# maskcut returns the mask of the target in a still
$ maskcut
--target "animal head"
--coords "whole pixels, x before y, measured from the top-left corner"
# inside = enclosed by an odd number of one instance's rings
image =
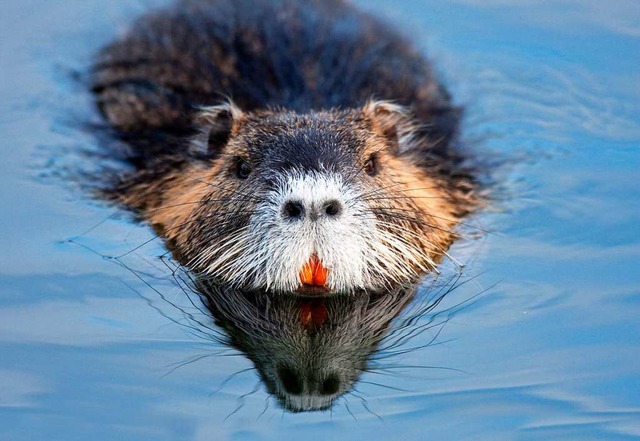
[[[207,159],[193,162],[166,178],[170,184],[154,190],[162,192],[161,201],[146,212],[149,220],[160,227],[183,264],[217,282],[243,289],[308,294],[354,293],[358,291],[383,292],[415,280],[433,269],[456,235],[452,231],[467,200],[434,169],[423,165],[431,147],[420,134],[422,129],[405,108],[386,102],[373,101],[358,109],[323,111],[301,114],[280,110],[242,111],[231,103],[203,109],[197,118],[200,134],[194,138],[192,148]],[[302,274],[309,265],[320,266],[323,280],[306,283]]]

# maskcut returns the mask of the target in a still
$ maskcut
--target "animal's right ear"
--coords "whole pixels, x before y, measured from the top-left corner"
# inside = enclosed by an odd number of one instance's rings
[[[200,133],[195,140],[196,148],[198,152],[205,155],[209,158],[213,158],[219,155],[226,145],[231,135],[241,119],[242,115],[242,111],[230,101],[223,104],[209,107],[203,107],[200,112],[195,116],[195,124],[200,128]]]

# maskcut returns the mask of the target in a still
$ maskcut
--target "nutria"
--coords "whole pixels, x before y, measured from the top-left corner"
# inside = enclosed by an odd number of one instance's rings
[[[452,230],[473,205],[473,183],[454,148],[459,113],[433,75],[427,61],[410,44],[386,26],[341,1],[247,0],[186,1],[138,20],[127,35],[102,50],[95,67],[93,88],[99,107],[119,136],[131,145],[130,160],[138,169],[121,180],[111,195],[159,229],[183,264],[234,286],[287,292],[299,288],[299,271],[314,253],[329,270],[326,286],[329,292],[346,292],[361,289],[379,291],[414,279],[432,269],[455,237]]]
[[[195,273],[211,309],[221,324],[243,322],[237,314],[220,312],[220,299],[240,299],[251,296],[281,303],[285,297],[305,302],[342,296],[358,299],[391,296],[404,305],[419,278],[434,270],[455,238],[456,225],[477,206],[475,178],[457,147],[456,136],[461,113],[437,80],[424,56],[387,25],[340,0],[183,0],[174,6],[151,13],[136,21],[128,33],[100,52],[93,71],[93,93],[114,137],[127,146],[126,160],[132,167],[102,193],[154,226],[180,263]],[[298,411],[324,407],[345,391],[358,375],[335,376],[323,390],[332,390],[320,401],[298,399],[303,390],[312,395],[322,388],[291,381],[291,370],[271,366],[260,371],[273,392]],[[399,307],[392,307],[384,314],[354,367],[360,370]],[[244,319],[247,335],[262,332],[258,322]],[[331,372],[351,372],[344,365],[354,361],[337,359]],[[311,340],[319,334],[302,326]]]

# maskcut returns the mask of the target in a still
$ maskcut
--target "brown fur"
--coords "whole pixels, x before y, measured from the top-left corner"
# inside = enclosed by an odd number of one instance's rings
[[[182,265],[196,274],[190,279],[232,344],[250,357],[267,388],[285,408],[295,411],[326,409],[353,386],[387,332],[393,319],[411,299],[419,278],[435,268],[457,236],[456,226],[479,205],[474,174],[457,148],[456,135],[460,114],[432,73],[428,62],[412,45],[381,22],[338,0],[182,0],[174,7],[154,12],[140,19],[125,36],[103,49],[95,65],[93,89],[97,104],[109,124],[109,133],[128,147],[125,157],[132,167],[102,193],[153,225]],[[250,225],[269,223],[269,211],[261,206],[273,192],[279,177],[299,171],[309,174],[338,175],[357,196],[359,211],[343,222],[374,229],[382,255],[361,260],[371,267],[369,283],[318,297],[303,297],[296,291],[275,293],[266,287],[239,283],[233,271],[206,272],[216,260],[229,255],[243,264],[256,254],[233,251],[234,239]],[[307,327],[300,313],[317,307],[327,315],[317,326]],[[274,225],[258,225],[257,240],[280,239],[287,235],[272,236]],[[349,255],[335,265],[360,271]],[[373,232],[347,230],[342,239]],[[328,253],[335,254],[342,243],[335,238]],[[237,175],[241,163],[252,172],[246,176]],[[438,304],[446,292],[435,298],[427,310]],[[276,210],[271,223],[284,222]],[[358,215],[368,222],[352,222]],[[300,251],[299,242],[288,242]]]
[[[421,261],[409,261],[417,274],[432,270],[456,237],[454,230],[459,220],[477,206],[473,177],[454,148],[458,110],[450,105],[446,92],[435,81],[425,60],[405,41],[373,18],[358,12],[339,0],[330,2],[279,0],[241,0],[242,5],[223,0],[198,3],[185,0],[176,7],[142,19],[126,37],[104,49],[96,68],[94,91],[105,117],[131,147],[131,161],[138,167],[107,193],[156,227],[183,263],[202,270],[208,262],[198,260],[199,253],[213,243],[222,243],[248,220],[265,191],[269,170],[260,170],[262,181],[240,181],[232,175],[238,157],[259,165],[263,144],[312,136],[312,143],[333,142],[344,146],[345,158],[338,159],[363,189],[363,196],[381,227],[422,253]],[[370,178],[359,171],[374,155],[381,172]],[[216,95],[228,94],[238,102],[206,107],[220,102]],[[345,34],[341,19],[351,20],[352,31]],[[223,21],[234,10],[234,20]],[[269,155],[288,154],[271,150]]]
[[[321,117],[332,121],[336,126],[357,138],[362,146],[358,162],[362,166],[370,155],[375,154],[380,164],[380,172],[375,178],[376,186],[368,199],[371,209],[380,221],[404,241],[425,252],[425,262],[414,262],[417,272],[434,269],[433,264],[438,262],[456,237],[454,229],[461,216],[474,206],[475,200],[474,193],[459,192],[447,182],[412,163],[408,153],[400,154],[396,141],[390,140],[383,126],[389,122],[388,108],[382,117],[371,113],[375,105],[401,110],[386,103],[368,103],[362,111],[326,113]],[[242,197],[251,193],[251,188],[242,187],[242,182],[228,176],[234,157],[250,157],[251,145],[261,145],[261,131],[272,131],[267,122],[270,117],[279,117],[278,112],[265,111],[247,115],[236,109],[229,142],[223,154],[209,164],[185,163],[158,179],[129,189],[119,195],[120,202],[141,212],[144,218],[154,225],[169,242],[183,264],[188,264],[196,258],[202,245],[198,239],[202,230],[219,221],[222,217],[208,211],[221,209],[222,201],[232,204],[239,195],[243,210],[252,211],[252,201]],[[314,119],[291,115],[291,131],[301,127],[317,125]],[[215,123],[214,111],[203,111],[199,119],[207,128]],[[394,125],[403,123],[395,120]],[[408,118],[403,113],[400,118]]]

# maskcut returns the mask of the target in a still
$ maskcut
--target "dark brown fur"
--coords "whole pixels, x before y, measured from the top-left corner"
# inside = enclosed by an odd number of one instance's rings
[[[379,21],[338,0],[183,0],[172,8],[149,14],[136,22],[129,33],[101,51],[94,69],[93,92],[114,136],[129,147],[126,158],[133,168],[105,191],[107,198],[117,201],[154,226],[182,264],[196,272],[195,285],[220,325],[226,330],[232,343],[253,360],[269,391],[289,410],[323,410],[353,385],[386,332],[390,321],[412,297],[418,277],[434,269],[456,237],[455,229],[460,220],[477,206],[474,177],[456,148],[456,134],[460,113],[433,75],[427,61],[409,43]],[[274,296],[265,289],[236,284],[233,274],[219,274],[215,279],[204,273],[219,253],[204,251],[222,249],[247,225],[283,173],[293,170],[337,174],[360,192],[358,198],[367,208],[357,215],[372,217],[388,237],[417,251],[418,256],[397,255],[408,270],[404,280],[393,279],[384,256],[378,257],[370,286],[386,286],[388,290],[368,289],[312,300],[289,293]],[[311,331],[299,319],[301,306],[325,301],[327,320]],[[251,174],[239,180],[238,167],[243,162],[251,166]]]
[[[247,0],[184,1],[174,8],[151,14],[137,22],[128,35],[104,49],[95,67],[94,84],[98,105],[119,137],[132,146],[129,159],[137,168],[109,191],[112,196],[156,226],[170,242],[183,263],[193,262],[203,245],[222,238],[248,218],[263,189],[255,180],[237,181],[229,175],[238,157],[255,161],[265,152],[256,147],[302,130],[330,133],[333,139],[353,149],[351,163],[361,167],[374,152],[382,170],[374,179],[378,189],[368,199],[376,216],[405,239],[425,251],[430,260],[437,262],[455,237],[451,229],[475,204],[473,180],[453,146],[459,113],[441,86],[436,82],[426,61],[412,46],[380,22],[339,1]],[[190,139],[201,131],[221,145],[194,150]],[[224,96],[233,99],[233,105],[199,113],[198,107],[220,103]],[[369,101],[374,98],[399,104],[410,112],[389,104]],[[416,263],[430,268],[429,261]]]

